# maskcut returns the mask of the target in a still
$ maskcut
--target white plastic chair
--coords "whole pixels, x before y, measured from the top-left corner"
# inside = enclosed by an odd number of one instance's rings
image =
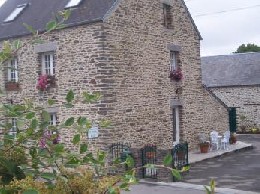
[[[219,148],[219,145],[218,132],[216,131],[212,131],[210,134],[210,139],[212,148],[211,146],[212,151],[214,146],[215,148],[216,146],[216,150],[220,149]]]
[[[228,149],[228,147],[230,136],[230,131],[226,131],[224,134],[223,140],[222,138],[221,141],[221,149],[223,147],[224,150]]]

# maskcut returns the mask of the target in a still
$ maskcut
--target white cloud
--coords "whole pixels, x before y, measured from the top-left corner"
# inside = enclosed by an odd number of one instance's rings
[[[201,43],[201,54],[204,56],[208,55],[229,54],[235,51],[240,44],[247,43],[254,43],[260,45],[260,25],[257,25],[256,21],[260,21],[260,6],[237,11],[228,11],[233,9],[249,7],[256,5],[260,5],[259,0],[228,0],[230,1],[222,0],[187,0],[187,5],[204,40]],[[221,11],[227,11],[224,13],[210,14],[213,13]],[[196,16],[202,14],[206,14],[206,16]]]

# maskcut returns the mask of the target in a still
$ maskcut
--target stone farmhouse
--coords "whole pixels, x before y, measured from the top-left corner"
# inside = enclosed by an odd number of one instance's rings
[[[260,53],[244,53],[240,54],[224,55],[216,56],[202,57],[202,69],[203,83],[222,101],[230,108],[236,108],[236,115],[238,126],[238,130],[243,130],[240,128],[244,126],[248,129],[255,126],[260,127],[260,60]]]
[[[70,19],[66,22],[67,26],[63,29],[54,31],[44,36],[45,43],[23,47],[14,59],[8,62],[9,66],[18,68],[2,72],[0,83],[6,94],[0,101],[5,102],[21,103],[23,98],[32,98],[38,103],[43,103],[49,98],[54,98],[57,102],[56,106],[47,108],[51,115],[52,123],[56,124],[68,117],[82,115],[94,120],[109,119],[114,127],[107,129],[100,129],[98,138],[90,139],[92,145],[101,148],[106,148],[114,142],[127,142],[134,148],[140,148],[148,143],[152,143],[162,150],[171,149],[174,142],[187,141],[191,149],[197,147],[198,141],[197,135],[201,132],[208,133],[213,128],[221,132],[228,130],[228,110],[202,86],[202,81],[200,59],[200,43],[201,37],[183,0],[61,0],[57,1],[49,0],[8,0],[0,9],[0,45],[5,40],[17,40],[26,41],[32,37],[22,24],[25,23],[42,32],[46,23],[52,19],[54,13],[66,9],[71,9],[72,13]],[[89,105],[79,104],[69,110],[65,109],[62,105],[65,94],[71,89],[78,94],[84,91],[100,91],[103,97],[99,102]],[[36,89],[36,82],[40,74],[47,74],[55,77],[54,83],[44,94]],[[65,129],[60,132],[63,142],[70,146],[72,137],[70,131]],[[179,73],[183,76],[169,78],[170,71]]]

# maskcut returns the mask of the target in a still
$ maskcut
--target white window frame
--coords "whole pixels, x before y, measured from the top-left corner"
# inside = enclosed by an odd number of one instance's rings
[[[176,70],[178,65],[177,64],[177,52],[173,51],[170,51],[170,69],[171,71]]]
[[[12,128],[10,129],[8,134],[13,136],[16,137],[17,131],[17,119],[15,118],[11,118],[11,122]]]
[[[17,58],[13,59],[8,62],[8,81],[13,82],[18,82],[18,63]]]
[[[42,73],[44,75],[51,75],[51,76],[55,74],[54,59],[54,54],[53,52],[50,52],[46,53],[42,53],[41,57],[41,61]]]
[[[50,113],[50,120],[49,124],[52,126],[56,126],[57,124],[57,114],[55,113]]]

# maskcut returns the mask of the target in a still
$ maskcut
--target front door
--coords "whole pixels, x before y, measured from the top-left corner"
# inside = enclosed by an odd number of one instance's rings
[[[172,116],[173,122],[173,143],[174,145],[179,143],[180,141],[180,106],[175,106],[177,107],[173,107],[172,112],[173,118]]]
[[[230,108],[229,109],[229,122],[230,132],[232,133],[236,132],[237,125],[236,120],[236,108],[232,107]]]

